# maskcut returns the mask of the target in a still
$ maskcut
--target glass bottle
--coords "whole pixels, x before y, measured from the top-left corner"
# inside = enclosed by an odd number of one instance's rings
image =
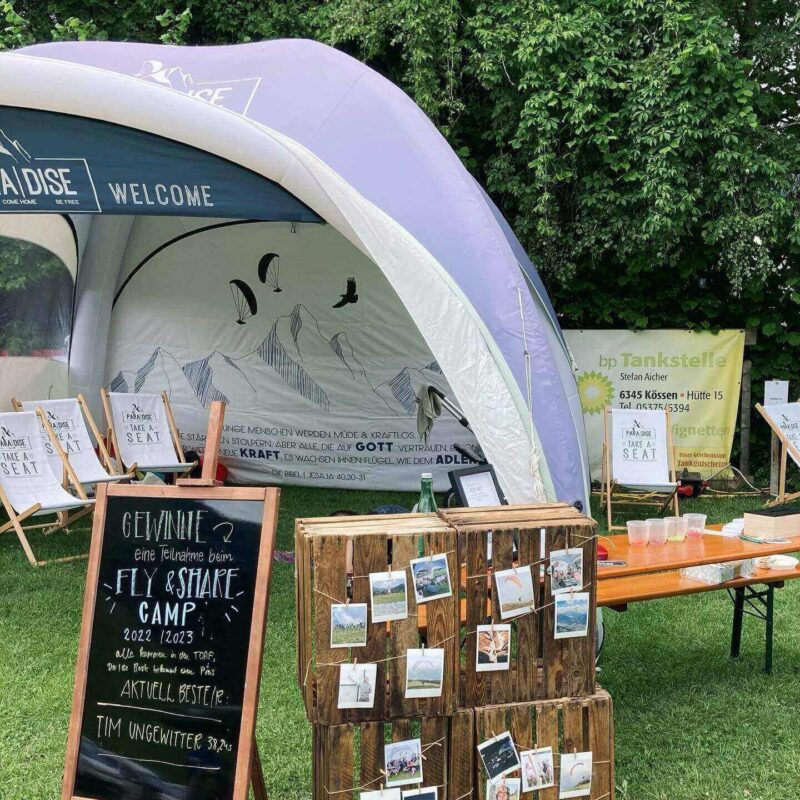
[[[416,509],[418,513],[436,513],[438,508],[433,491],[433,478],[432,473],[422,473],[421,478],[421,488],[419,498]]]

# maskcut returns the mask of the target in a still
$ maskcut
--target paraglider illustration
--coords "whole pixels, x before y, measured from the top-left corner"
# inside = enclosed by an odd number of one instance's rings
[[[355,304],[358,300],[358,295],[356,292],[356,281],[354,277],[348,277],[346,285],[346,292],[340,295],[341,299],[337,303],[332,306],[332,308],[337,309],[351,303]]]
[[[260,282],[271,287],[275,293],[281,292],[282,290],[279,285],[280,259],[279,254],[270,252],[266,254],[260,259],[258,267],[258,275]]]
[[[230,288],[237,314],[237,324],[241,325],[246,324],[245,320],[257,313],[257,302],[254,294],[251,288],[243,281],[239,279],[233,279],[229,281]]]

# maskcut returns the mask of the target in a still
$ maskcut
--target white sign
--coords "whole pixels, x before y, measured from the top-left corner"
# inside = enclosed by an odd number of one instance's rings
[[[612,414],[612,435],[611,439],[612,461],[612,476],[615,481],[627,485],[666,485],[669,481],[669,462],[667,442],[666,415],[662,410],[643,410],[613,409]]]
[[[785,380],[771,380],[765,381],[764,392],[764,406],[784,404],[788,402],[788,398],[789,382]]]
[[[498,506],[502,504],[498,495],[491,473],[487,471],[464,475],[458,478],[464,498],[468,507]]]

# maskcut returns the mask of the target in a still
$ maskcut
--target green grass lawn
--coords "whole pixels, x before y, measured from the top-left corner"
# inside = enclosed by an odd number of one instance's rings
[[[741,657],[736,663],[727,659],[732,609],[725,592],[713,592],[680,599],[656,601],[632,607],[624,615],[606,611],[606,641],[599,679],[614,698],[618,797],[622,800],[779,800],[798,796],[800,778],[800,580],[777,593],[774,675],[763,675],[763,624],[746,618]],[[29,567],[13,533],[0,536],[0,800],[52,800],[59,796],[81,614],[85,561],[36,569]],[[257,735],[272,799],[310,798],[311,735],[295,680],[293,568],[275,563]],[[292,549],[294,517],[322,515],[340,507],[365,512],[378,503],[412,503],[408,495],[290,488],[283,492],[277,549]],[[71,554],[89,546],[87,531],[32,540],[40,558]],[[705,512],[711,521],[724,521],[759,503],[751,498],[697,500],[685,508]]]

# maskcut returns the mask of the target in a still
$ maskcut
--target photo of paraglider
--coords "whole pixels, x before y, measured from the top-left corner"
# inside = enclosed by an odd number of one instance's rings
[[[531,569],[528,565],[496,572],[495,576],[501,619],[511,619],[535,611],[535,606],[534,588]]]
[[[415,698],[440,697],[442,692],[444,660],[444,649],[439,648],[423,649],[409,648],[406,653],[406,659],[407,665],[405,698]]]
[[[571,798],[591,795],[592,769],[592,752],[580,752],[578,753],[565,753],[561,755],[559,789],[559,798]]]
[[[239,326],[246,324],[246,320],[257,313],[257,300],[250,286],[242,280],[237,278],[229,281],[229,284],[237,316],[236,322]]]
[[[258,266],[258,276],[261,283],[270,287],[274,293],[280,293],[282,290],[279,285],[280,273],[280,257],[277,253],[271,252],[265,254],[260,260]]]

